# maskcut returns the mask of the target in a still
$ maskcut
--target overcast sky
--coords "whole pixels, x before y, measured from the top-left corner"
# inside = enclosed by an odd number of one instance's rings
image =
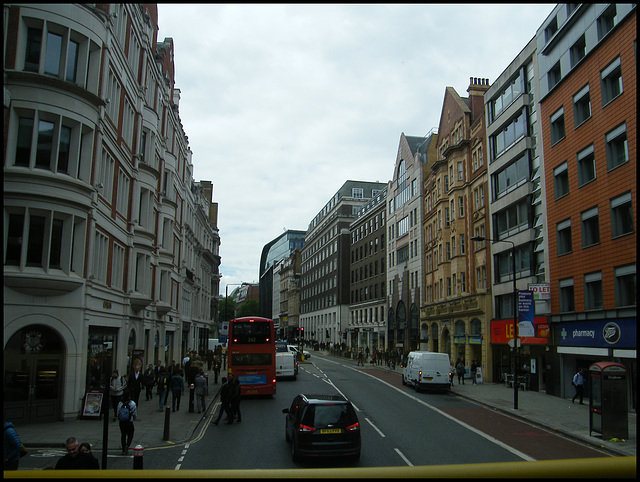
[[[288,229],[302,231],[346,180],[388,182],[392,177],[401,132],[409,136],[423,136],[438,125],[446,86],[454,87],[460,96],[466,97],[470,77],[487,78],[492,84],[531,39],[556,4],[514,5],[413,5],[177,4],[158,4],[160,41],[171,36],[175,47],[175,85],[182,93],[178,111],[193,153],[194,179],[212,181],[219,212],[221,295],[227,284],[259,281],[259,262],[263,247]]]

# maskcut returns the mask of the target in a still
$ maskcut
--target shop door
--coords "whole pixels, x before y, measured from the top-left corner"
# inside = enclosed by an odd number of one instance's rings
[[[62,371],[64,358],[64,351],[60,337],[53,329],[40,325],[31,325],[14,334],[5,345],[4,354],[4,374],[3,409],[4,420],[16,423],[39,423],[60,420],[63,376]]]
[[[24,358],[18,362],[18,369],[6,374],[8,379],[5,388],[5,401],[4,405],[5,419],[17,423],[38,423],[56,421],[59,410],[60,374],[61,358],[47,358],[32,355]]]

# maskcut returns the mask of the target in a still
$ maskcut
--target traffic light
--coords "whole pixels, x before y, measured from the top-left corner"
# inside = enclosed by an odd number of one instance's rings
[[[304,327],[301,327],[300,330],[300,338],[304,338]]]

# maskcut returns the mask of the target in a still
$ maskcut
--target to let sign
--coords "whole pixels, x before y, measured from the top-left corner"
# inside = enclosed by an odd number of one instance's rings
[[[550,283],[540,283],[538,284],[528,284],[528,290],[533,292],[533,300],[550,300],[551,296]]]

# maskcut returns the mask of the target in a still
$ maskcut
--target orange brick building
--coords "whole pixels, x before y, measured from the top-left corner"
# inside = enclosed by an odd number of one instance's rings
[[[637,211],[637,102],[636,5],[616,4],[594,5],[559,4],[538,31],[539,76],[542,93],[540,102],[545,169],[549,263],[548,269],[551,288],[551,315],[561,388],[567,397],[574,393],[569,381],[576,370],[604,360],[623,363],[628,370],[630,405],[635,409],[636,349],[636,251],[635,215]]]

